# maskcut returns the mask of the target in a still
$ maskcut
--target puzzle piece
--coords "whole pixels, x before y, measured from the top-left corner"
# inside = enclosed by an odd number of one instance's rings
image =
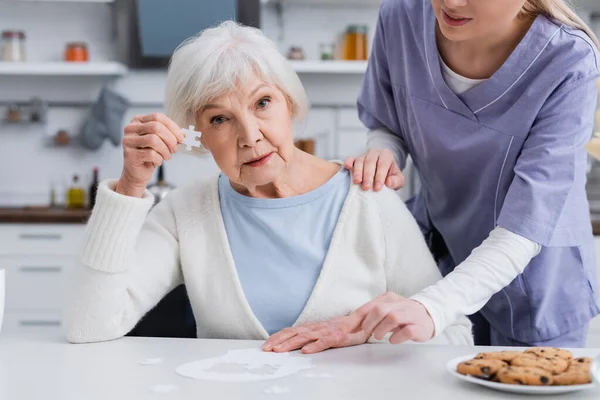
[[[190,125],[188,129],[182,129],[185,135],[185,137],[182,143],[186,146],[186,151],[191,151],[193,147],[201,148],[200,138],[201,136],[201,132],[195,131],[193,125]]]
[[[160,358],[149,358],[139,362],[139,364],[144,365],[154,365],[162,363],[162,359]]]

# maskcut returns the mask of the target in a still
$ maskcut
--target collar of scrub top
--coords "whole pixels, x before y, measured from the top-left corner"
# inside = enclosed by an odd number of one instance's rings
[[[526,76],[527,72],[534,64],[553,38],[562,28],[552,23],[542,16],[537,16],[533,24],[520,43],[507,60],[493,76],[472,89],[460,95],[456,95],[448,86],[443,78],[437,46],[436,35],[436,18],[430,1],[423,4],[428,9],[424,10],[425,26],[424,34],[428,72],[441,102],[446,109],[459,113],[472,120],[477,121],[479,114],[490,107],[503,97],[510,94],[510,90],[522,79],[532,79]]]

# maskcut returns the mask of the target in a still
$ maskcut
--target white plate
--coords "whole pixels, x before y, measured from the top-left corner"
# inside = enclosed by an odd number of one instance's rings
[[[447,363],[447,369],[451,374],[461,380],[476,384],[500,391],[515,393],[528,394],[550,395],[573,392],[588,389],[594,388],[595,384],[593,383],[581,385],[559,386],[534,386],[507,384],[489,381],[471,376],[459,374],[456,370],[458,364],[464,361],[470,360],[474,358],[476,354],[463,356],[453,359]]]

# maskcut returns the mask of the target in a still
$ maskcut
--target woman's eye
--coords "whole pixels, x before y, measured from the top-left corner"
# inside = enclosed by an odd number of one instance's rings
[[[221,116],[216,116],[212,118],[211,118],[210,122],[212,126],[217,126],[225,122],[225,118]]]
[[[267,97],[258,101],[257,106],[259,108],[266,108],[270,102],[271,100],[271,99]]]

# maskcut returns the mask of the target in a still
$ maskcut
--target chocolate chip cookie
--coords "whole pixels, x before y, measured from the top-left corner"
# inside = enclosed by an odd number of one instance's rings
[[[525,353],[534,354],[540,357],[548,358],[552,358],[556,357],[561,358],[565,360],[569,360],[573,359],[572,353],[567,350],[557,348],[549,347],[533,347],[526,350],[525,349]]]
[[[591,383],[591,375],[588,368],[588,370],[577,368],[569,368],[566,372],[553,376],[553,385],[569,385],[586,384]]]
[[[497,373],[503,367],[507,366],[506,362],[500,360],[486,359],[475,359],[460,363],[457,367],[457,372],[464,375],[470,375],[485,378],[491,377]]]
[[[589,370],[593,361],[593,359],[588,357],[580,357],[574,359],[570,361],[570,364],[569,369],[584,369]]]
[[[518,351],[499,351],[497,352],[487,352],[479,353],[474,359],[486,359],[499,360],[507,362],[511,361],[515,358],[524,354]]]
[[[517,357],[512,360],[510,364],[514,366],[529,367],[538,368],[543,369],[552,373],[553,374],[558,374],[566,371],[570,365],[569,362],[561,358],[556,357],[550,358],[546,358],[537,356],[531,353],[523,353],[522,355]]]
[[[507,366],[502,368],[497,372],[496,376],[500,382],[508,384],[528,385],[535,386],[547,386],[553,384],[553,377],[550,372],[539,368],[515,366]]]

